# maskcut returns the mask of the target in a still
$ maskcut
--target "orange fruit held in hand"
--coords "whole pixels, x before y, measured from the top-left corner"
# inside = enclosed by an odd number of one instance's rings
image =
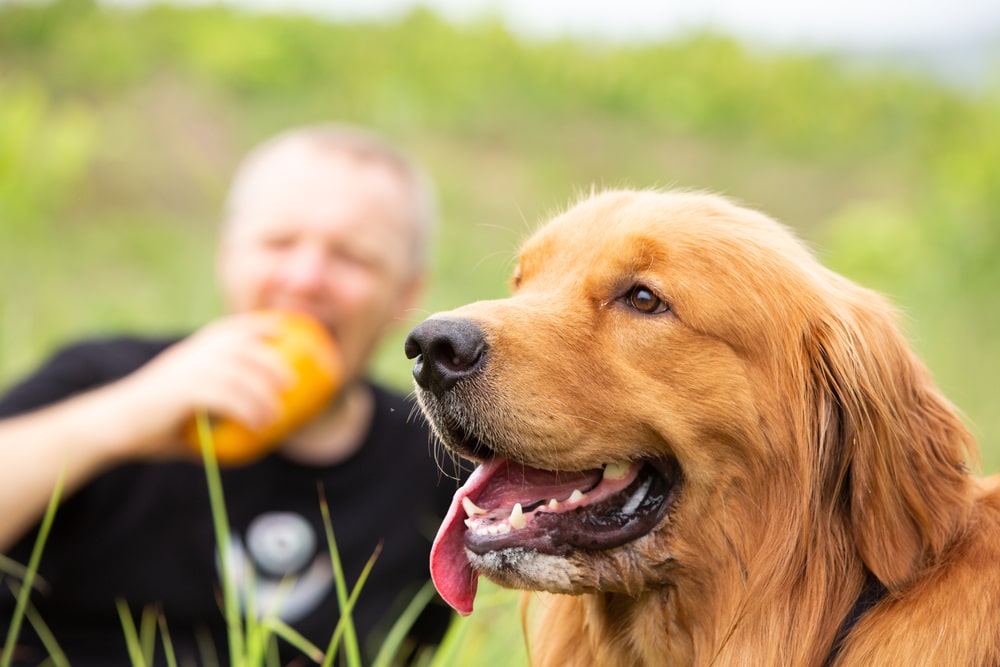
[[[279,318],[281,333],[267,341],[292,369],[295,377],[291,384],[280,393],[281,409],[277,419],[265,427],[255,430],[231,419],[210,418],[212,440],[218,462],[222,465],[240,465],[249,463],[265,455],[284,437],[301,426],[327,406],[342,384],[343,378],[343,366],[336,343],[323,325],[313,317],[297,311],[274,310],[265,312]],[[201,449],[196,417],[185,426],[185,438],[197,451]]]

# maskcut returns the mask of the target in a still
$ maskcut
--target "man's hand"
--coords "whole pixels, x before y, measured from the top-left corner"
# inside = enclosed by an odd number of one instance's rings
[[[129,444],[137,457],[162,455],[177,451],[183,425],[199,410],[213,416],[231,418],[251,428],[262,428],[275,420],[280,413],[279,393],[294,381],[294,372],[266,340],[279,334],[279,321],[272,315],[255,313],[232,316],[213,322],[189,337],[166,350],[122,383],[134,403],[129,409],[129,421],[136,438]]]

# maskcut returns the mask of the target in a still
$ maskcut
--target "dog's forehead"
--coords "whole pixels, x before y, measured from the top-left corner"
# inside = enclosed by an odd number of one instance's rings
[[[718,197],[697,194],[615,191],[589,198],[546,223],[522,247],[520,272],[526,276],[541,271],[562,275],[584,266],[634,272],[677,264],[696,263],[703,266],[734,260],[730,254],[746,255],[749,248],[756,245],[755,236],[785,237],[776,223],[757,213],[737,207]],[[774,239],[769,237],[765,246],[774,246]]]

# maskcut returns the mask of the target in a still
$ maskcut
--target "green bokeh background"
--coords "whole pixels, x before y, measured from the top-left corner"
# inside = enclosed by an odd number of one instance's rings
[[[410,365],[401,352],[404,331],[431,312],[505,294],[517,245],[537,224],[593,187],[681,187],[719,191],[776,216],[808,240],[827,265],[884,293],[900,307],[913,345],[979,438],[986,472],[1000,471],[1000,296],[1000,76],[964,89],[910,73],[842,63],[830,55],[763,51],[722,36],[697,33],[656,44],[628,45],[566,40],[521,40],[491,19],[456,28],[424,10],[386,23],[332,23],[302,16],[246,14],[230,9],[153,6],[141,10],[109,9],[85,0],[65,0],[52,4],[0,4],[0,386],[14,382],[62,343],[84,334],[189,330],[219,313],[213,270],[215,234],[223,191],[240,156],[256,142],[290,125],[336,120],[372,125],[424,162],[438,186],[441,211],[430,288],[422,303],[379,352],[374,373],[384,381],[408,390]]]

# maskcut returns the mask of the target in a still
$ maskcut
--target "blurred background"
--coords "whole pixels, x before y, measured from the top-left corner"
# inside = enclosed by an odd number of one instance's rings
[[[401,341],[410,326],[435,310],[505,294],[517,245],[537,224],[595,186],[676,187],[716,190],[766,211],[799,231],[829,266],[888,295],[901,308],[908,337],[981,440],[986,472],[1000,471],[1000,69],[1000,3],[969,0],[945,3],[843,0],[834,4],[679,0],[673,3],[480,1],[452,2],[263,0],[225,5],[78,0],[21,3],[0,1],[0,385],[7,386],[35,366],[58,345],[81,335],[189,330],[220,312],[212,268],[222,192],[240,156],[257,141],[290,125],[336,120],[372,125],[425,163],[438,185],[442,212],[430,289],[421,306],[379,353],[376,375],[405,391],[411,380]],[[521,644],[516,623],[500,639],[501,651]]]
[[[674,3],[478,1],[256,0],[232,4],[0,0],[0,385],[10,384],[68,338],[124,331],[186,331],[220,312],[212,275],[215,235],[223,191],[240,156],[259,140],[290,125],[335,119],[370,125],[403,146],[428,167],[438,186],[442,213],[430,291],[419,309],[379,354],[376,373],[383,380],[406,390],[411,380],[400,342],[409,326],[435,310],[505,294],[516,247],[531,229],[593,186],[678,187],[716,190],[764,210],[796,229],[831,267],[883,292],[901,307],[908,336],[981,440],[986,471],[1000,470],[1000,295],[1000,5],[973,0],[938,3],[844,1],[834,10],[768,0],[752,6],[725,0]]]

